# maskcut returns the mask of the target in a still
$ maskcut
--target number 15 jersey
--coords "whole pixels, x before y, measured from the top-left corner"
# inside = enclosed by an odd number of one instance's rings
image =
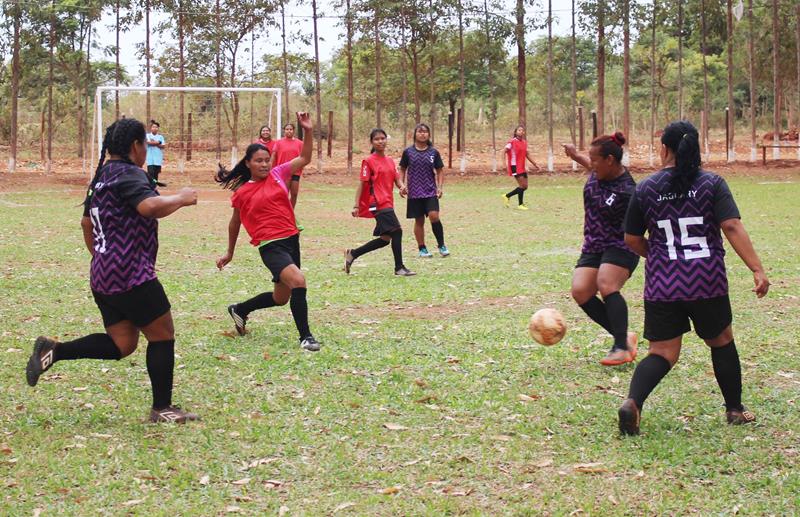
[[[725,219],[740,218],[739,212],[725,179],[711,172],[700,171],[686,191],[674,192],[671,186],[675,171],[670,167],[661,170],[638,184],[629,204],[625,224],[625,233],[641,236],[648,232],[648,253],[646,258],[644,300],[657,302],[688,301],[712,298],[728,294],[728,285],[724,259],[725,252],[720,229],[721,224]]]

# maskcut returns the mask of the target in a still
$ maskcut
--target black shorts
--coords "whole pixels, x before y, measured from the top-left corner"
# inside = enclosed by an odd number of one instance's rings
[[[125,292],[111,295],[92,291],[93,296],[102,316],[104,327],[108,327],[123,321],[131,321],[137,328],[143,328],[168,312],[171,306],[163,288],[157,278],[143,283]]]
[[[581,253],[575,268],[585,267],[599,269],[601,264],[608,263],[625,268],[629,270],[629,277],[634,271],[638,264],[640,257],[636,254],[620,248],[614,247],[610,247],[600,253]]]
[[[401,225],[397,217],[393,208],[388,208],[386,209],[378,210],[375,214],[376,225],[372,236],[379,236],[388,234],[400,229],[401,229]]]
[[[513,177],[518,177],[527,178],[528,176],[526,172],[523,172],[518,174],[517,171],[517,166],[512,164],[511,168],[511,172]]]
[[[148,173],[152,178],[157,180],[162,168],[162,166],[158,165],[148,165],[147,167],[147,171]]]
[[[273,276],[272,281],[277,284],[280,280],[280,273],[288,266],[293,264],[300,268],[301,266],[301,260],[299,238],[299,233],[287,238],[274,241],[259,247],[259,251],[264,265],[269,269]]]
[[[429,212],[435,211],[439,212],[439,200],[437,196],[431,196],[433,197],[419,198],[409,198],[407,202],[407,210],[406,217],[410,219],[427,216]]]
[[[644,338],[650,341],[663,341],[675,338],[691,330],[690,319],[697,335],[704,340],[712,339],[720,335],[732,322],[732,314],[729,296],[725,295],[718,297],[693,301],[658,302],[645,300],[644,305],[645,311]]]

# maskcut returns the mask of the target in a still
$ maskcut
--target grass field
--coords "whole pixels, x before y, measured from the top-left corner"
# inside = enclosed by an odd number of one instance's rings
[[[611,341],[572,304],[568,288],[582,233],[581,177],[531,178],[530,212],[502,209],[499,195],[512,187],[507,178],[464,180],[447,186],[442,215],[452,257],[417,260],[409,224],[405,233],[406,264],[420,275],[408,279],[394,277],[388,247],[358,260],[350,277],[342,272],[341,250],[369,239],[371,223],[349,217],[353,186],[304,182],[298,208],[313,330],[325,347],[316,355],[300,351],[288,306],[253,314],[248,337],[234,337],[225,306],[268,288],[269,274],[243,236],[232,265],[220,273],[213,262],[225,249],[228,195],[203,190],[200,204],[161,221],[159,275],[172,302],[177,334],[176,403],[201,414],[204,421],[180,427],[144,424],[150,398],[143,348],[120,362],[59,362],[33,390],[25,384],[23,371],[33,338],[42,333],[66,340],[102,329],[88,286],[88,258],[78,227],[80,192],[61,186],[48,191],[0,192],[0,319],[0,515],[63,515],[374,514],[656,515],[667,514],[792,514],[800,512],[800,354],[799,170],[784,172],[781,183],[742,174],[728,179],[774,287],[763,301],[751,294],[752,275],[732,252],[727,255],[737,343],[743,363],[745,403],[759,416],[757,425],[727,427],[708,352],[696,336],[689,336],[680,362],[646,403],[640,437],[620,439],[616,430],[616,413],[634,368],[605,368],[597,364]],[[547,305],[565,314],[570,330],[562,343],[547,349],[532,342],[525,329],[531,312]],[[625,288],[633,330],[642,332],[642,267]]]

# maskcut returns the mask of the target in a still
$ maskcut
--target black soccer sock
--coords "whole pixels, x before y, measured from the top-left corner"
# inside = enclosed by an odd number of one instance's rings
[[[370,241],[358,248],[351,250],[351,254],[354,260],[355,259],[365,254],[389,245],[389,241],[379,238],[377,238]]]
[[[246,301],[236,305],[236,312],[242,317],[247,317],[252,312],[259,309],[269,308],[276,305],[272,292],[264,292]]]
[[[741,395],[742,390],[741,367],[737,350],[734,341],[722,347],[711,348],[712,361],[715,376],[724,398],[727,410],[742,410]]]
[[[612,332],[611,333],[614,337],[614,344],[612,349],[616,349],[627,350],[628,313],[628,309],[626,301],[619,291],[604,296],[604,302]]]
[[[312,335],[309,328],[308,317],[307,292],[307,288],[295,288],[291,290],[290,307],[293,318],[301,339],[308,337]]]
[[[509,192],[506,194],[504,195],[508,198],[510,198],[518,194],[518,193],[521,189],[518,187],[513,190]]]
[[[391,233],[391,246],[394,259],[394,263],[395,271],[405,267],[403,263],[402,256],[402,229],[398,229]]]
[[[517,192],[519,205],[523,205],[524,203],[523,199],[524,197],[525,189],[521,188],[518,188],[518,194]]]
[[[172,402],[173,372],[175,359],[174,350],[175,340],[169,340],[153,342],[149,342],[146,353],[146,361],[147,369],[151,382],[153,397],[153,409],[159,410],[170,406]]]
[[[71,341],[60,343],[55,347],[54,354],[54,362],[61,360],[90,359],[98,359],[117,360],[121,359],[121,353],[111,337],[107,334],[95,333]]]
[[[594,296],[585,303],[579,306],[589,317],[603,328],[610,334],[613,334],[613,332],[606,308],[605,303],[596,296]]]
[[[445,245],[444,240],[444,233],[443,226],[440,220],[435,222],[431,223],[432,230],[435,237],[437,241],[437,244],[439,248],[443,247]]]
[[[668,360],[661,356],[656,354],[650,354],[637,365],[630,384],[628,397],[633,399],[636,403],[638,408],[641,410],[646,399],[653,390],[670,370],[671,366]]]

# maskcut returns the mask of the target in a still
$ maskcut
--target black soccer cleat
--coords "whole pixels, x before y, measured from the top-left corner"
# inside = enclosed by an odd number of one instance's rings
[[[54,350],[59,343],[42,335],[35,340],[32,353],[28,361],[26,368],[26,376],[27,382],[31,387],[36,386],[41,375],[50,368],[55,361]]]
[[[300,347],[305,350],[315,352],[320,350],[321,345],[312,335],[300,339]]]
[[[149,423],[170,423],[183,424],[189,421],[195,421],[200,420],[200,417],[196,414],[184,410],[177,406],[169,406],[159,410],[151,409],[149,417]]]
[[[352,255],[352,251],[351,249],[347,249],[344,254],[345,256],[345,265],[344,269],[347,275],[348,274],[349,276],[351,269],[352,265],[355,259]]]
[[[246,334],[246,330],[247,316],[242,316],[238,314],[236,310],[237,306],[236,303],[228,306],[227,310],[234,322],[237,333],[241,336],[243,336]]]

